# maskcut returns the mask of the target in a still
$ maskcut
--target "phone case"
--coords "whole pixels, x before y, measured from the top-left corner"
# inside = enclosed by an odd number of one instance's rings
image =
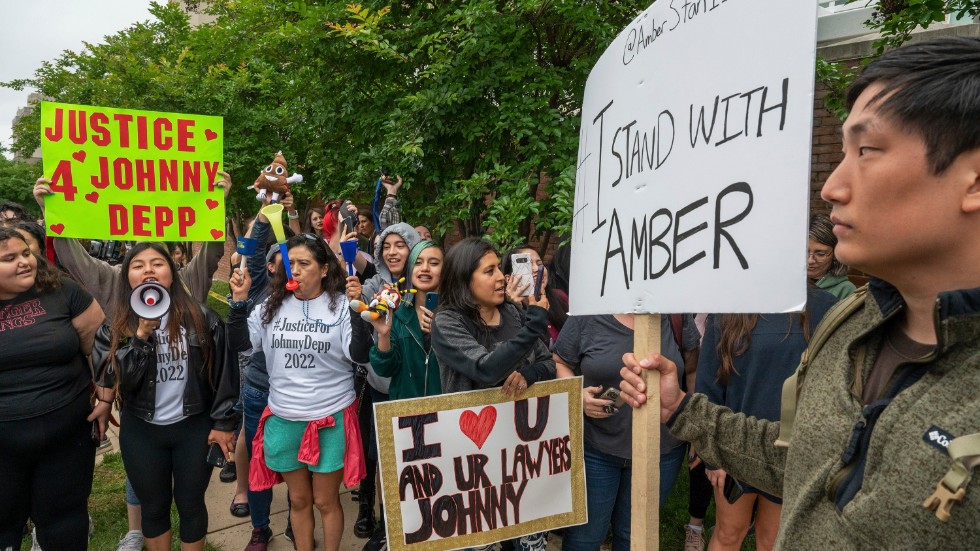
[[[744,494],[744,489],[740,483],[735,478],[730,475],[726,475],[726,479],[724,485],[724,495],[729,504],[733,504]]]
[[[225,465],[226,459],[221,447],[216,443],[212,443],[209,447],[206,459],[207,463],[215,467],[222,467]]]
[[[534,270],[531,264],[531,255],[528,253],[519,253],[511,255],[512,269],[512,277],[517,278],[520,282],[519,286],[528,285],[522,294],[524,296],[529,296],[533,294],[533,282],[534,284],[533,276]]]
[[[425,308],[431,311],[435,311],[438,304],[438,294],[434,292],[426,292],[425,305],[424,303]]]

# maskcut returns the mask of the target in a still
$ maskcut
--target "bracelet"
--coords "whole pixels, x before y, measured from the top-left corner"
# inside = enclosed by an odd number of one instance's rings
[[[386,198],[396,198],[396,194],[394,194],[388,193],[387,195],[386,193]]]
[[[289,220],[295,220],[299,218],[299,214],[297,210],[292,212],[287,212],[287,216]]]

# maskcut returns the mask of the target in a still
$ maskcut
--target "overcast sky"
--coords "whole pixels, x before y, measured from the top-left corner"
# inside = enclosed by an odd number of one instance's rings
[[[0,37],[0,82],[31,77],[43,61],[56,59],[64,50],[81,51],[84,47],[83,42],[96,43],[104,42],[104,37],[129,27],[135,22],[150,20],[149,6],[151,0],[0,0],[0,14],[7,23]],[[6,150],[12,146],[11,125],[18,108],[25,106],[30,89],[20,92],[6,88],[0,88],[0,142]],[[161,3],[167,0],[156,0]]]

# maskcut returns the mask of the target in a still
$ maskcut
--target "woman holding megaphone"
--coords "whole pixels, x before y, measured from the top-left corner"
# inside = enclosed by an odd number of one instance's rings
[[[122,401],[120,447],[128,475],[142,504],[142,526],[148,551],[162,551],[171,549],[170,507],[172,498],[179,512],[181,547],[184,551],[203,550],[208,521],[204,495],[210,479],[209,444],[215,446],[218,457],[232,458],[235,410],[239,387],[237,361],[226,349],[224,325],[219,316],[190,297],[172,259],[162,243],[138,243],[125,255],[117,289],[114,321],[103,325],[98,332],[92,356],[100,385],[115,386]]]

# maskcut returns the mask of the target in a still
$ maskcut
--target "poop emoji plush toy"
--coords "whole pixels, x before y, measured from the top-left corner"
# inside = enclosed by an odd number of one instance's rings
[[[289,184],[299,183],[303,181],[302,175],[295,173],[287,178],[287,163],[283,156],[281,151],[276,153],[273,162],[262,170],[252,187],[257,191],[256,199],[261,201],[265,200],[268,190],[272,193],[271,203],[277,203],[280,196],[289,190]]]
[[[382,316],[387,316],[389,312],[394,312],[397,308],[404,294],[416,293],[416,289],[405,290],[399,288],[399,284],[403,284],[406,278],[402,278],[394,284],[385,284],[377,294],[372,299],[370,303],[365,303],[359,300],[351,300],[351,308],[360,313],[361,318],[366,321],[370,322],[378,319]]]

